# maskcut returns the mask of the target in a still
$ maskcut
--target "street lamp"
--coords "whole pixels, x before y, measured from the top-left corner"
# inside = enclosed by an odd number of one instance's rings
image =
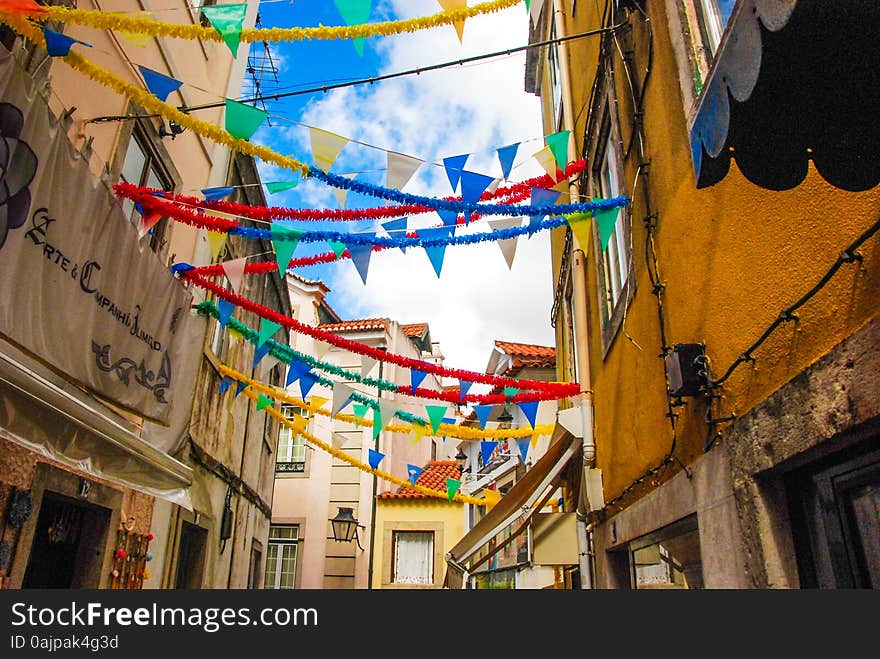
[[[454,457],[460,473],[464,473],[466,464],[469,457],[464,453],[460,447],[459,448],[457,453]]]
[[[330,520],[332,527],[334,540],[338,542],[349,542],[354,538],[362,552],[364,547],[361,547],[357,533],[357,530],[360,525],[358,521],[353,515],[353,508],[349,507],[339,507],[336,516]]]
[[[513,421],[513,417],[507,404],[505,404],[502,412],[496,419],[498,423],[503,425],[501,427],[508,428],[510,423]]]

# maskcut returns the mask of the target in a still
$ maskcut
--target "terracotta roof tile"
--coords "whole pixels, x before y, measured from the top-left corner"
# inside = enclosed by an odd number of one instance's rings
[[[525,367],[542,368],[556,368],[556,351],[554,347],[510,342],[495,340],[495,346],[507,355],[513,357],[513,362],[505,374],[510,375],[513,370]]]
[[[413,324],[409,324],[401,325],[402,330],[406,336],[420,338],[428,327],[428,323],[417,323]]]
[[[417,485],[442,492],[446,492],[446,478],[452,478],[458,480],[462,477],[457,462],[450,460],[429,462],[416,480]],[[412,499],[427,499],[433,497],[416,491],[410,487],[402,487],[396,492],[389,492],[377,495],[376,499],[389,500]]]
[[[340,323],[318,325],[318,328],[324,330],[335,333],[377,330],[387,329],[390,320],[386,318],[376,318],[372,319],[361,319],[345,321]]]

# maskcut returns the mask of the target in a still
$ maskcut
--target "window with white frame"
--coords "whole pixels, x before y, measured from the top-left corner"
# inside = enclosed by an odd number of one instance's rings
[[[605,323],[609,322],[626,286],[631,258],[626,229],[622,220],[624,213],[618,208],[612,233],[602,255],[602,269],[604,289]],[[600,139],[595,168],[593,173],[595,189],[599,197],[606,199],[624,195],[620,148],[614,132],[611,128],[610,116],[606,113],[600,135]]]
[[[298,554],[299,534],[299,525],[274,525],[270,526],[265,573],[265,579],[264,588],[269,589],[295,589]]]
[[[304,437],[300,434],[295,435],[288,425],[282,423],[279,434],[275,471],[283,473],[303,473],[305,469],[307,450]],[[285,418],[293,421],[295,415],[298,414],[308,419],[308,410],[291,405],[282,405],[282,412]]]
[[[685,33],[693,80],[693,93],[698,97],[701,92],[733,9],[736,0],[679,0],[682,28]]]
[[[559,48],[557,43],[551,43],[548,47],[549,73],[551,86],[552,98],[552,107],[555,119],[555,125],[557,129],[561,126],[563,114],[562,109],[562,87],[561,72],[559,56]],[[550,36],[550,40],[556,39],[557,35],[555,22],[551,21]]]
[[[392,583],[401,584],[414,584],[429,585],[433,584],[434,578],[433,574],[434,570],[433,560],[434,552],[434,531],[395,531],[393,535],[393,558]]]

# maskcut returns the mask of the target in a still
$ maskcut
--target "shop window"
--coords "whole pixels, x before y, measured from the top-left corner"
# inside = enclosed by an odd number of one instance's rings
[[[277,447],[275,473],[305,473],[307,449],[304,437],[300,434],[294,435],[290,427],[285,424],[281,424]],[[291,405],[282,405],[282,413],[285,418],[293,421],[295,415],[298,414],[308,419],[310,411]]]
[[[696,516],[692,516],[659,531],[632,542],[628,546],[630,565],[631,587],[638,589],[703,589],[703,582],[699,535]]]
[[[792,528],[801,586],[807,588],[837,589],[842,588],[880,589],[880,450],[875,450],[879,441],[874,439],[870,452],[830,459],[804,469],[788,478],[788,493],[791,510]]]
[[[264,588],[269,589],[294,589],[296,585],[299,537],[299,525],[271,525],[266,563]]]
[[[395,531],[393,535],[393,558],[392,583],[399,584],[414,584],[429,585],[433,584],[434,578],[433,572],[434,542],[434,531]]]
[[[126,151],[120,175],[120,180],[135,185],[170,191],[174,188],[171,177],[157,151],[147,136],[146,130],[136,124]],[[168,219],[163,217],[147,231],[150,249],[159,254],[164,253],[167,243]],[[124,216],[132,222],[136,227],[140,227],[142,216],[131,199],[123,199],[122,204]]]

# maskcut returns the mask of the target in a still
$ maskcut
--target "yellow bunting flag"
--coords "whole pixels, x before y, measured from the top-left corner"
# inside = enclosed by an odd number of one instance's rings
[[[206,233],[211,255],[213,261],[217,259],[220,252],[225,244],[228,234],[224,232],[217,232],[208,230]]]
[[[447,13],[456,10],[467,9],[467,0],[438,0],[439,3]],[[453,22],[461,44],[463,42],[463,32],[465,23],[465,19]]]
[[[325,171],[329,171],[343,149],[349,143],[349,138],[344,137],[318,128],[310,127],[310,137],[313,162],[315,166]]]
[[[121,37],[135,46],[141,48],[145,48],[152,38],[151,35],[138,32],[132,32],[120,31],[118,32]],[[132,15],[133,17],[153,21],[154,19],[152,12],[146,11],[141,11]]]
[[[501,497],[500,493],[496,490],[486,489],[484,492],[485,505],[488,507],[492,507],[500,501]]]
[[[558,171],[556,159],[549,146],[546,146],[532,155],[555,182],[559,180],[557,175]]]
[[[313,407],[317,408],[321,408],[329,399],[324,397],[318,396],[312,396],[310,403]]]

